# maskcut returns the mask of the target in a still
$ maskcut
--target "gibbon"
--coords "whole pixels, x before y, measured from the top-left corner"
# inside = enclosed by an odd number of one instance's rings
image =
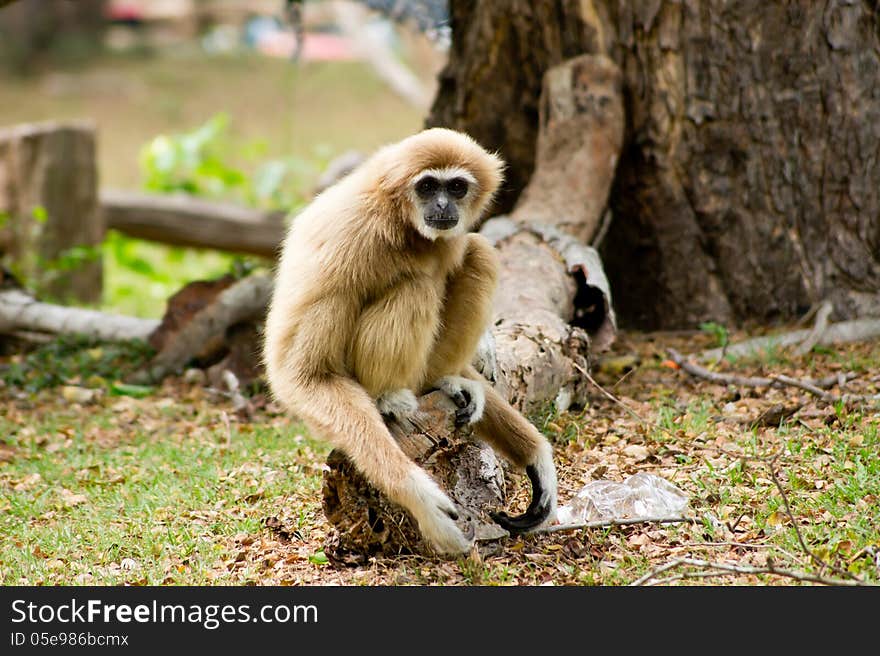
[[[479,339],[490,324],[499,261],[494,247],[480,235],[468,232],[486,208],[502,180],[503,162],[465,134],[435,127],[382,148],[351,173],[316,197],[294,220],[284,242],[266,325],[264,356],[271,393],[317,435],[343,451],[372,484],[411,513],[428,543],[439,553],[462,553],[472,544],[455,524],[456,507],[426,471],[405,456],[383,421],[383,414],[403,421],[417,411],[417,395],[432,389],[444,390],[457,405],[456,422],[472,424],[475,433],[515,465],[525,469],[532,486],[532,501],[524,514],[514,517],[494,512],[493,519],[513,533],[530,531],[555,514],[557,483],[551,445],[521,414],[509,405],[471,365]]]

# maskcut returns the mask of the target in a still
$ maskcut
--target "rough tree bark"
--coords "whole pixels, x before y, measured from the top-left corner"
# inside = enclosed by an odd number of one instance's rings
[[[629,3],[606,0],[471,2],[451,0],[453,49],[428,123],[466,130],[488,147],[498,148],[510,165],[503,210],[513,205],[534,167],[541,74],[551,66],[578,53],[605,53],[622,69],[627,121],[626,140],[609,204],[615,215],[602,254],[614,289],[627,290],[616,297],[616,309],[626,322],[645,328],[691,326],[700,321],[772,320],[790,318],[825,299],[833,301],[835,319],[880,313],[880,98],[880,9],[876,3],[846,1],[768,3],[755,0],[645,0]]]

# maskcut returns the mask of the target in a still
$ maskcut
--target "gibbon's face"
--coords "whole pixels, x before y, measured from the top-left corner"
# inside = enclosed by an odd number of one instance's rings
[[[473,221],[472,203],[477,195],[477,182],[474,176],[464,168],[453,167],[442,169],[427,169],[420,172],[412,181],[412,197],[416,210],[413,217],[416,229],[427,239],[447,238],[463,234],[470,228]]]

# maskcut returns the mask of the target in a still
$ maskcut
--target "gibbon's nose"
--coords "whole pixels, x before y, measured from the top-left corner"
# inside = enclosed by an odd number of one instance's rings
[[[448,199],[446,195],[441,193],[436,198],[436,203],[439,209],[445,210],[449,203]]]

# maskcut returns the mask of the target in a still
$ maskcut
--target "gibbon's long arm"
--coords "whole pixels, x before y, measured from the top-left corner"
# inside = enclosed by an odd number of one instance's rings
[[[267,370],[275,396],[300,416],[312,430],[345,453],[359,471],[382,492],[411,512],[428,541],[440,552],[459,553],[468,549],[469,541],[456,526],[457,513],[454,505],[429,475],[406,456],[385,426],[373,399],[358,382],[344,373],[344,349],[336,353],[336,347],[346,342],[348,336],[344,325],[325,325],[329,318],[346,314],[340,299],[331,296],[311,303],[307,309],[300,311],[301,320],[295,329],[283,328],[283,316],[274,313],[284,311],[284,303],[279,303],[270,314],[269,322],[278,321],[278,330],[267,330]],[[335,330],[342,335],[330,339],[326,332]]]
[[[492,300],[497,284],[499,263],[497,253],[493,246],[481,235],[472,233],[467,235],[467,244],[461,266],[448,277],[440,322],[440,330],[429,360],[427,382],[430,384],[445,376],[460,375],[470,364],[482,335],[491,322]]]

